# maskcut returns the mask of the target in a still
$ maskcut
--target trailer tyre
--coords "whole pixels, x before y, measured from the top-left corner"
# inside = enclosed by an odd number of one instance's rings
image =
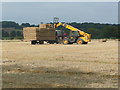
[[[50,44],[54,44],[56,42],[52,41],[47,42]]]
[[[39,44],[44,44],[44,41],[39,41]]]
[[[33,39],[31,42],[32,45],[35,45],[36,43],[35,39],[34,41]]]

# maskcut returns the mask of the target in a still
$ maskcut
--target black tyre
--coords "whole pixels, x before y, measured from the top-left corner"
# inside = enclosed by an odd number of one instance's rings
[[[34,41],[33,39],[31,42],[32,45],[35,45],[36,43],[35,39]]]
[[[83,42],[83,44],[88,44],[88,42]]]
[[[77,44],[87,44],[89,42],[85,42],[83,39],[79,38],[78,37]]]
[[[73,42],[69,42],[68,44],[73,44]]]
[[[64,39],[63,42],[63,44],[66,44],[64,45],[69,44],[69,40],[68,39]]]
[[[39,44],[44,44],[44,41],[39,41]]]
[[[50,44],[54,44],[56,42],[52,41],[47,42]]]

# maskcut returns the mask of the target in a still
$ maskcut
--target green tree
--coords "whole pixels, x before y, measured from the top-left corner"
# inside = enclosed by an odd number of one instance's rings
[[[2,33],[2,37],[9,37],[9,33],[3,30]]]
[[[117,27],[111,26],[107,26],[102,30],[104,30],[103,33],[104,37],[109,38],[117,38],[118,34],[117,29]]]
[[[24,27],[30,27],[30,24],[28,23],[22,23],[21,26]]]
[[[18,23],[11,21],[2,21],[2,28],[12,28],[21,29],[22,28]]]
[[[91,34],[93,39],[100,38],[101,35],[100,30],[99,30],[95,28],[90,28],[86,31]]]
[[[16,38],[16,31],[11,31],[10,33],[10,37],[14,38],[15,36]]]
[[[18,37],[22,37],[22,32],[18,31],[16,33],[17,38]]]

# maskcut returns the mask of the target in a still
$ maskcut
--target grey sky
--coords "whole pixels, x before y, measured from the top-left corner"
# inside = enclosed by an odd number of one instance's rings
[[[23,2],[15,3],[5,2],[7,3],[3,3],[2,8],[3,12],[2,13],[3,16],[2,17],[3,20],[15,21],[21,24],[21,23],[26,22],[33,24],[39,24],[41,22],[48,23],[53,20],[54,17],[59,17],[60,19],[60,21],[69,22],[74,22],[72,21],[79,22],[89,22],[106,23],[118,23],[118,3],[116,2],[73,2],[75,3],[71,2],[53,2],[49,3],[49,2],[42,3],[44,2]]]

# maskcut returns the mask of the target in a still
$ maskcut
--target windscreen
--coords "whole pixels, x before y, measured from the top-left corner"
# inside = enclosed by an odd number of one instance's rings
[[[70,34],[70,36],[79,36],[79,35],[78,31],[72,31]]]

